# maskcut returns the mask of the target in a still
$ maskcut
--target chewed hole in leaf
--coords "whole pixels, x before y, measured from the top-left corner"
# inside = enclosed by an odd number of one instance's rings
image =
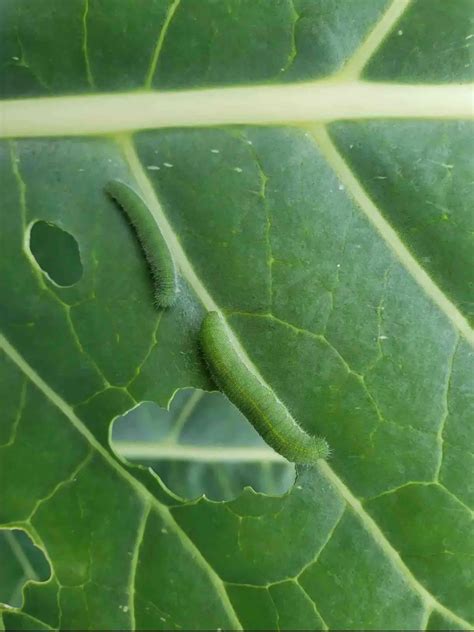
[[[0,529],[0,603],[6,604],[12,607],[20,607],[22,603],[22,593],[24,585],[28,580],[45,581],[51,576],[49,564],[42,550],[34,544],[28,534],[22,530],[16,529],[11,530]]]
[[[168,411],[151,402],[144,402],[115,420],[112,431],[112,445],[118,454],[129,461],[152,467],[171,491],[185,499],[193,499],[203,495],[214,500],[228,500],[237,497],[247,485],[259,492],[274,495],[285,494],[294,483],[295,475],[294,465],[288,462],[270,448],[240,412],[220,393],[210,393],[193,389],[182,389],[175,394]]]
[[[71,234],[61,229],[55,224],[40,220],[33,224],[30,231],[29,242],[30,250],[39,267],[47,276],[52,281],[59,286],[65,287],[73,285],[79,281],[83,274],[83,270],[77,241]]]

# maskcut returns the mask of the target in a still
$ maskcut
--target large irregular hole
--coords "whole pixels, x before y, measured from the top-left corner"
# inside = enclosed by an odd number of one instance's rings
[[[20,607],[22,603],[22,592],[24,584],[29,580],[46,581],[51,575],[49,564],[42,550],[35,546],[30,537],[23,530],[15,529],[11,530],[0,529],[0,603],[6,604],[12,607]]]
[[[77,240],[70,234],[52,223],[46,222],[41,220],[34,223],[31,228],[30,235],[30,251],[43,272],[56,284],[64,287],[73,285],[82,277],[83,271]]]
[[[203,494],[214,500],[225,500],[236,498],[247,485],[260,492],[279,496],[288,491],[294,483],[295,475],[294,467],[269,447],[242,414],[220,393],[210,393],[193,389],[184,389],[177,392],[168,411],[151,402],[144,402],[115,420],[112,431],[112,444],[117,453],[129,461],[152,467],[171,491],[185,499],[195,499]]]

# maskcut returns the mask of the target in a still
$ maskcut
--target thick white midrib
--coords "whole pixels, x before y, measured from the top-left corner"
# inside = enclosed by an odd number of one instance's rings
[[[141,188],[145,199],[159,226],[181,271],[205,306],[209,310],[222,312],[207,291],[195,272],[165,215],[155,192],[139,160],[130,138],[124,136],[120,141],[121,146],[128,161],[132,172]],[[433,607],[453,620],[468,628],[470,624],[459,617],[437,601],[429,592],[415,577],[392,546],[374,520],[364,509],[360,503],[325,461],[320,461],[320,470],[330,483],[334,485],[338,491],[346,501],[350,505],[374,540],[399,570],[409,585],[420,594],[427,607]],[[264,385],[265,383],[258,370],[252,362],[238,339],[229,326],[229,331],[237,352],[248,367]]]
[[[309,128],[322,154],[341,182],[376,229],[384,241],[390,248],[402,265],[426,294],[446,316],[465,339],[474,347],[474,332],[465,317],[440,289],[411,253],[402,241],[397,233],[376,207],[337,150],[325,128],[321,126],[313,126]]]
[[[242,447],[204,446],[141,442],[130,442],[114,441],[113,445],[115,450],[124,458],[143,459],[176,460],[181,460],[194,462],[221,463],[237,462],[242,463],[287,463],[286,459],[268,448]]]
[[[150,505],[160,516],[172,532],[176,533],[184,547],[188,550],[193,558],[207,573],[217,593],[221,597],[223,605],[230,619],[238,630],[242,629],[241,625],[227,594],[221,579],[203,556],[200,551],[176,522],[172,516],[168,508],[158,502],[156,498],[136,479],[102,446],[69,406],[39,375],[26,361],[10,342],[0,333],[0,347],[6,354],[23,373],[42,393],[71,423],[75,428],[87,441],[121,477],[127,481],[143,499],[145,506]]]
[[[326,122],[344,119],[403,118],[470,119],[474,117],[473,84],[429,85],[403,85],[388,83],[374,83],[357,80],[341,81],[336,78],[316,82],[295,84],[233,87],[160,92],[141,92],[80,96],[46,97],[0,101],[0,137],[18,137],[59,136],[118,133],[167,127],[208,126],[234,124],[287,124],[307,122]]]

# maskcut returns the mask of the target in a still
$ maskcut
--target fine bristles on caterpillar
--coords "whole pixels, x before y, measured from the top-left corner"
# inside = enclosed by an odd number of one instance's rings
[[[210,371],[216,383],[223,392],[242,412],[271,447],[289,461],[301,464],[314,464],[320,459],[327,459],[331,451],[325,439],[308,435],[298,424],[284,405],[268,387],[261,382],[257,375],[248,368],[240,358],[230,338],[223,318],[216,312],[209,312],[202,323],[200,335],[200,341],[203,354]]]
[[[126,214],[135,230],[150,268],[154,282],[155,294],[155,302],[158,307],[163,308],[169,307],[175,302],[177,285],[175,264],[167,245],[151,212],[141,196],[133,190],[130,186],[119,180],[115,179],[108,182],[105,189],[109,196],[114,199]]]

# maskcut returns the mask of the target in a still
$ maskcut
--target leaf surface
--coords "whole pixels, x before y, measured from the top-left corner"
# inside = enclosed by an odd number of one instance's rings
[[[2,275],[0,387],[3,410],[0,432],[1,527],[25,529],[44,552],[53,571],[48,582],[27,584],[22,610],[3,609],[4,629],[470,629],[474,616],[472,601],[472,374],[473,316],[472,214],[468,200],[472,177],[471,14],[469,0],[456,0],[448,12],[442,0],[415,0],[275,1],[270,12],[266,1],[151,0],[143,12],[131,1],[93,0],[48,3],[7,1],[0,7],[3,72],[1,86]],[[281,497],[246,490],[229,502],[179,500],[154,473],[119,459],[109,444],[111,422],[144,400],[166,407],[180,388],[212,389],[198,349],[197,336],[204,312],[219,309],[236,335],[240,350],[308,432],[326,436],[335,453],[330,462],[299,471],[294,487]],[[154,308],[149,274],[140,247],[124,216],[103,191],[111,178],[121,178],[143,193],[181,270],[177,306],[161,313]]]

